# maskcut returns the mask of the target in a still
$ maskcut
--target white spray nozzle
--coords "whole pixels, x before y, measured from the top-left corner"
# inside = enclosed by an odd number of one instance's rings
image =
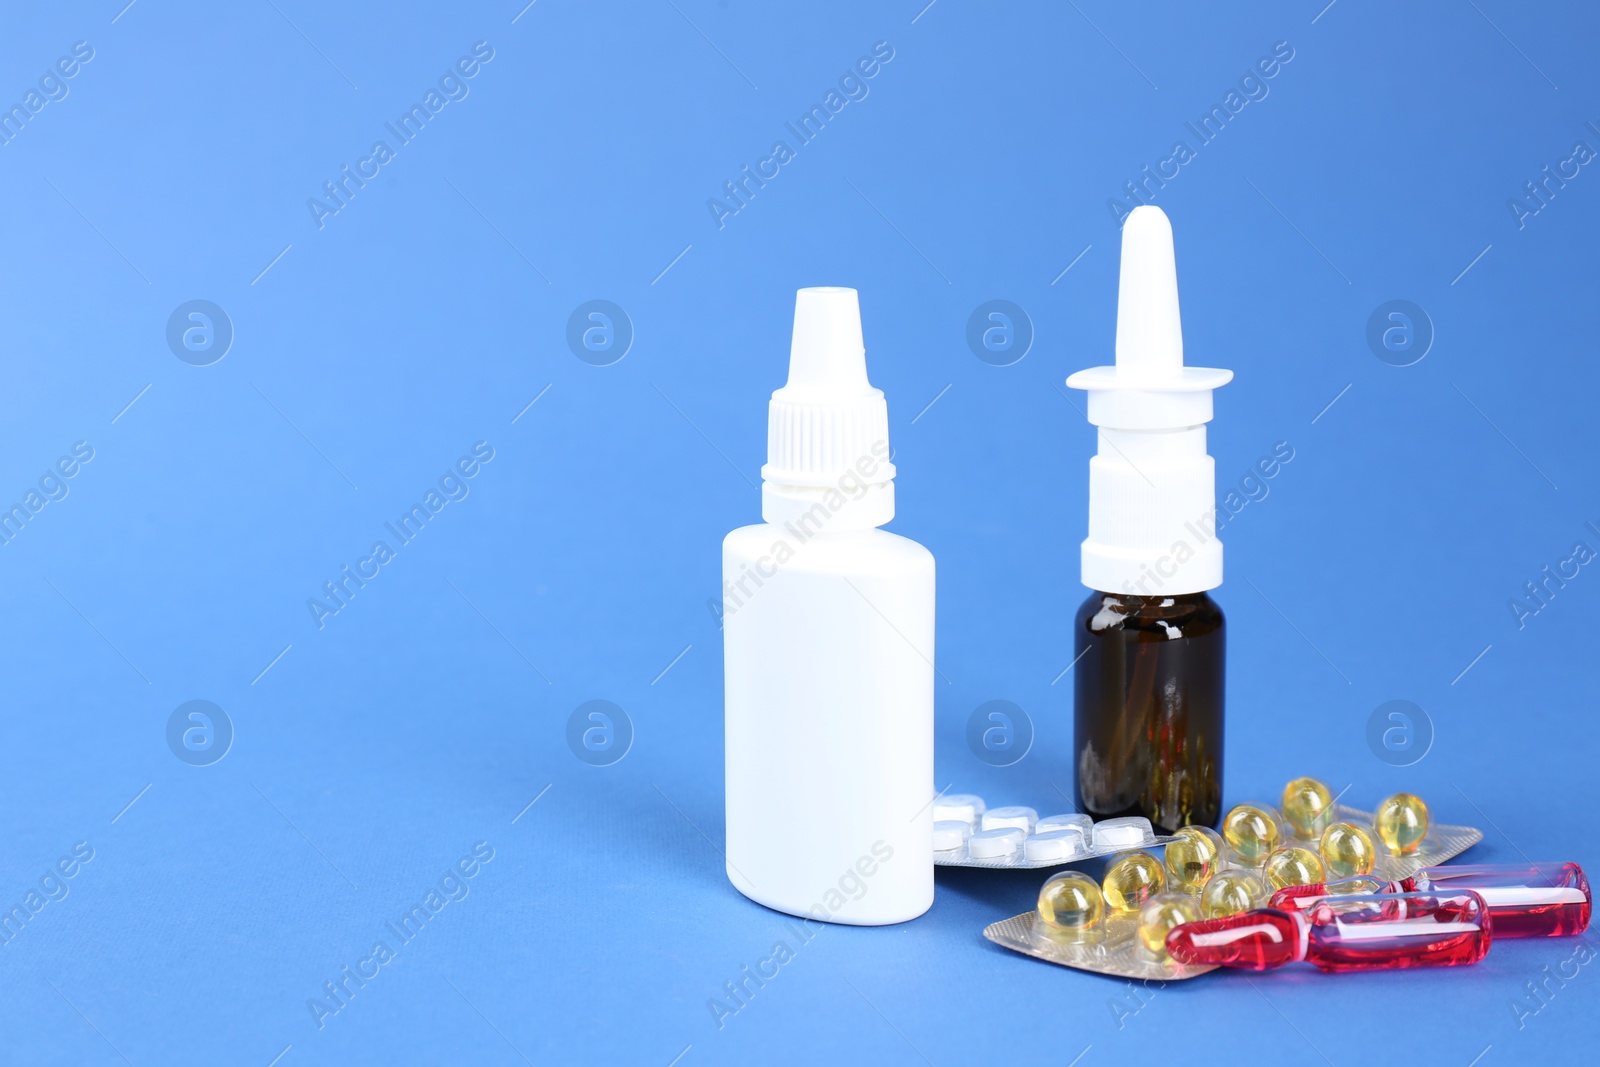
[[[1142,381],[1161,379],[1182,374],[1183,352],[1172,228],[1167,217],[1158,207],[1142,206],[1132,210],[1123,227],[1115,353],[1115,363],[1119,377]]]
[[[1205,424],[1213,418],[1212,391],[1233,378],[1230,370],[1184,366],[1172,225],[1160,208],[1143,204],[1124,221],[1114,364],[1078,371],[1065,384],[1087,392],[1087,420],[1099,428],[1099,451],[1090,464],[1089,536],[1082,544],[1082,582],[1094,590],[1142,595],[1170,595],[1214,589],[1222,581],[1222,545],[1215,535],[1214,463],[1207,453]]]
[[[867,376],[858,294],[855,289],[839,287],[816,287],[797,290],[788,379],[784,390],[796,398],[845,399],[873,391]]]
[[[1168,430],[1202,425],[1213,417],[1211,391],[1232,379],[1232,371],[1184,366],[1172,229],[1166,214],[1153,205],[1140,205],[1124,222],[1114,366],[1095,367],[1072,374],[1065,384],[1088,392],[1088,419],[1094,425],[1129,430]]]

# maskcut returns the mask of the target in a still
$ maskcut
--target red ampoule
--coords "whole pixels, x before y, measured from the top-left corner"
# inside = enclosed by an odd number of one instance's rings
[[[1305,941],[1310,928],[1301,915],[1276,909],[1255,909],[1228,916],[1178,925],[1169,931],[1166,946],[1169,956],[1178,963],[1218,965],[1241,969],[1268,970],[1305,958]]]
[[[1305,912],[1319,901],[1328,897],[1360,895],[1364,896],[1413,892],[1418,888],[1412,879],[1392,881],[1365,874],[1323,883],[1289,886],[1277,890],[1270,899],[1268,907],[1289,912]]]
[[[1274,894],[1268,906],[1285,911],[1306,911],[1321,899],[1355,893],[1400,893],[1416,891],[1450,892],[1471,890],[1483,897],[1493,917],[1495,936],[1502,938],[1573,935],[1586,930],[1592,911],[1591,889],[1579,864],[1570,863],[1496,864],[1464,864],[1425,868],[1401,882],[1388,882],[1369,876],[1358,876],[1317,885],[1287,887]]]
[[[1482,898],[1470,890],[1447,893],[1413,893],[1323,898],[1303,912],[1263,909],[1177,926],[1168,934],[1167,951],[1177,963],[1210,964],[1265,971],[1301,959],[1329,972],[1457,965],[1479,962],[1488,951],[1493,937],[1490,915]]]
[[[1591,888],[1580,865],[1569,862],[1520,864],[1466,864],[1424,868],[1415,875],[1417,889],[1446,894],[1468,889],[1484,897],[1492,916],[1496,937],[1567,936],[1583,932],[1588,926],[1592,910]]]

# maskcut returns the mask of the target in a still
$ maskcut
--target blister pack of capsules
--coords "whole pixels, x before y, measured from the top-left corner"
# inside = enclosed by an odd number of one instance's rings
[[[1183,827],[1168,842],[1164,863],[1147,852],[1130,852],[1109,864],[1101,884],[1076,870],[1056,874],[1044,884],[1036,910],[991,924],[983,935],[1008,949],[1069,967],[1126,978],[1182,980],[1208,972],[1214,965],[1176,962],[1165,951],[1166,934],[1174,927],[1267,907],[1275,891],[1347,878],[1383,888],[1455,857],[1482,840],[1482,832],[1472,827],[1432,824],[1426,803],[1409,793],[1394,794],[1370,813],[1337,804],[1324,784],[1304,777],[1287,784],[1281,805],[1243,804],[1232,807],[1222,819],[1222,834],[1207,827]]]
[[[1049,867],[1162,844],[1172,838],[1155,835],[1150,821],[1142,817],[1112,818],[1096,822],[1086,815],[1068,814],[1040,817],[1035,809],[1022,806],[987,807],[982,797],[968,794],[951,794],[938,797],[934,803],[934,864],[941,866],[1029,869]]]
[[[1411,853],[1393,853],[1385,847],[1376,828],[1377,814],[1338,804],[1330,809],[1332,817],[1320,831],[1302,835],[1280,808],[1257,805],[1240,805],[1230,811],[1247,806],[1268,812],[1275,820],[1278,830],[1277,848],[1300,847],[1317,854],[1327,869],[1339,861],[1328,857],[1345,853],[1345,863],[1358,863],[1352,870],[1328,870],[1328,878],[1367,873],[1384,880],[1399,881],[1410,877],[1423,868],[1444,864],[1484,840],[1481,830],[1468,826],[1429,823]],[[1359,856],[1369,845],[1373,851],[1371,870],[1360,870]],[[1366,841],[1342,828],[1352,826],[1366,835]],[[1330,835],[1328,830],[1341,827],[1343,839],[1338,831]],[[1234,857],[1238,866],[1252,865],[1240,862]]]
[[[1133,979],[1176,980],[1189,979],[1216,969],[1215,965],[1185,965],[1172,960],[1163,949],[1146,948],[1139,935],[1139,919],[1135,916],[1114,915],[1103,920],[1099,936],[1085,939],[1064,938],[1038,919],[1037,912],[1028,912],[992,924],[983,931],[986,938],[1002,946],[1039,959],[1090,972]]]

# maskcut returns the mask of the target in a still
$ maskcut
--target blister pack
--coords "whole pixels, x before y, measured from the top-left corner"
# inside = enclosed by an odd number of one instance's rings
[[[941,866],[1029,869],[1049,867],[1162,844],[1172,839],[1154,834],[1150,821],[1141,817],[1113,818],[1095,822],[1086,815],[1068,814],[1040,817],[1034,808],[1019,806],[988,808],[981,797],[968,794],[946,794],[934,800],[934,864]]]
[[[1481,830],[1470,826],[1430,824],[1410,854],[1392,854],[1382,844],[1370,840],[1378,835],[1375,830],[1375,813],[1336,804],[1328,827],[1316,835],[1301,836],[1281,809],[1266,806],[1262,809],[1273,814],[1279,830],[1278,845],[1301,847],[1319,855],[1327,866],[1333,865],[1328,854],[1336,854],[1341,846],[1359,853],[1367,844],[1373,847],[1371,870],[1326,871],[1328,879],[1355,874],[1370,874],[1378,878],[1395,881],[1410,877],[1423,868],[1442,864],[1484,840]],[[1339,824],[1355,827],[1368,836],[1366,843],[1346,831],[1346,841],[1329,840],[1328,829]]]
[[[992,924],[983,931],[985,937],[999,945],[1030,956],[1077,969],[1132,979],[1177,980],[1192,978],[1217,968],[1213,965],[1185,965],[1147,949],[1138,938],[1138,920],[1133,917],[1115,917],[1105,920],[1101,938],[1085,942],[1064,941],[1054,936],[1047,925],[1039,921],[1036,912],[1028,912]]]
[[[1178,980],[1191,978],[1215,968],[1207,964],[1180,964],[1166,955],[1165,935],[1177,925],[1265,908],[1274,891],[1340,879],[1371,882],[1376,886],[1399,882],[1455,857],[1483,839],[1480,829],[1431,822],[1426,803],[1405,792],[1386,798],[1373,813],[1339,805],[1321,782],[1303,778],[1289,782],[1281,805],[1239,804],[1227,811],[1220,834],[1208,827],[1184,827],[1169,840],[1163,864],[1146,854],[1130,853],[1111,863],[1101,884],[1078,871],[1060,872],[1044,882],[1037,909],[988,925],[983,936],[1009,949],[1064,966],[1126,978]]]

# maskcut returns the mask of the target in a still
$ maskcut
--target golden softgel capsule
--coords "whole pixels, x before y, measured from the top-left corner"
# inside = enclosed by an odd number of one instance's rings
[[[1329,826],[1320,837],[1319,850],[1329,878],[1334,879],[1371,874],[1376,864],[1377,852],[1372,838],[1365,829],[1350,822],[1336,822]]]
[[[1097,932],[1105,916],[1105,903],[1100,886],[1091,878],[1079,871],[1067,871],[1053,876],[1046,881],[1040,892],[1037,905],[1038,916],[1053,938],[1070,941],[1087,940]]]
[[[1277,849],[1269,855],[1265,865],[1265,874],[1270,885],[1275,890],[1291,886],[1319,884],[1326,880],[1323,864],[1317,854],[1305,848],[1290,846]]]
[[[1202,891],[1200,903],[1203,916],[1208,919],[1229,916],[1257,907],[1267,896],[1266,884],[1260,876],[1253,871],[1235,868],[1219,872],[1208,881]]]
[[[1421,798],[1409,793],[1400,792],[1386,799],[1379,805],[1373,817],[1374,827],[1385,848],[1392,854],[1407,855],[1414,853],[1426,836],[1429,824],[1428,806]]]
[[[1108,866],[1101,887],[1106,905],[1114,912],[1138,911],[1151,896],[1162,891],[1166,885],[1163,867],[1151,854],[1141,851],[1133,851],[1122,855]]]
[[[1309,777],[1299,777],[1285,785],[1280,806],[1285,818],[1297,838],[1315,840],[1333,820],[1335,807],[1333,797],[1327,786],[1319,780]]]
[[[1274,818],[1261,808],[1251,805],[1238,805],[1229,811],[1223,822],[1222,835],[1240,862],[1247,866],[1259,866],[1279,843],[1279,831]]]
[[[1146,951],[1160,958],[1166,958],[1165,944],[1168,932],[1177,925],[1199,921],[1202,917],[1198,902],[1186,893],[1163,892],[1151,896],[1140,911],[1137,932],[1140,943]]]
[[[1164,863],[1168,887],[1197,895],[1206,882],[1220,867],[1224,842],[1216,832],[1208,827],[1190,825],[1178,830],[1174,840],[1168,843],[1165,850]]]

